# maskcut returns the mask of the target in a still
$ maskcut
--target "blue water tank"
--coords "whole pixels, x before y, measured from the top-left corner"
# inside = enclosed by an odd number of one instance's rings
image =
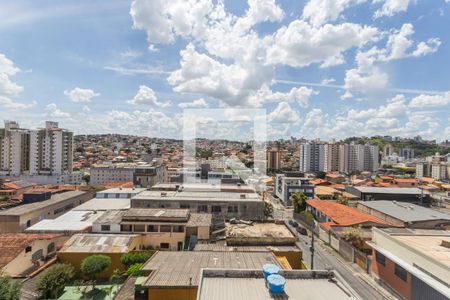
[[[278,274],[280,270],[280,269],[277,265],[273,264],[264,264],[263,267],[263,274],[265,279],[267,279],[268,276],[274,274]]]
[[[272,294],[280,294],[284,292],[284,289],[286,281],[284,277],[278,274],[272,274],[267,277],[267,283],[269,291]]]

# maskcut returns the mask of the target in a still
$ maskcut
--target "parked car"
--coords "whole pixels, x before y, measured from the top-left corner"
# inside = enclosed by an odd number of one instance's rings
[[[299,234],[303,235],[307,235],[307,231],[304,227],[298,226],[296,229]]]
[[[292,220],[292,222],[291,226],[295,227],[296,228],[299,226],[297,222]]]

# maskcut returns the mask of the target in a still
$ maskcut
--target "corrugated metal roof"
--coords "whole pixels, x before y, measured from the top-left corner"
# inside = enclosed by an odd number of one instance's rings
[[[186,225],[188,227],[193,227],[206,226],[210,227],[212,222],[212,214],[202,213],[191,213],[189,219],[189,220]]]
[[[122,210],[130,208],[130,199],[99,199],[95,198],[88,201],[74,208],[73,210]]]
[[[418,205],[407,203],[401,203],[392,201],[382,200],[377,201],[363,201],[357,202],[361,205],[366,206],[373,209],[385,214],[391,216],[404,222],[409,222],[431,220],[450,220],[450,215],[428,208],[423,207]]]
[[[378,187],[357,186],[352,187],[358,190],[363,193],[367,193],[398,194],[409,194],[414,195],[421,194],[421,190],[417,188],[398,188]]]
[[[214,251],[225,252],[229,251],[246,252],[265,252],[282,251],[297,252],[301,252],[301,250],[295,246],[238,246],[230,246],[218,244],[196,244],[194,251]]]
[[[198,251],[186,251],[172,252],[160,251],[153,255],[148,262],[144,265],[143,270],[153,270],[146,281],[144,285],[150,287],[169,287],[198,286],[199,282],[201,269],[206,268],[222,268],[245,269],[260,269],[265,263],[271,263],[279,265],[273,254],[269,252],[232,252]]]
[[[205,276],[206,270],[204,270],[198,292],[197,300],[207,300],[211,299],[218,300],[245,300],[249,299],[268,300],[284,299],[295,300],[328,300],[332,298],[334,300],[347,300],[358,299],[357,295],[351,291],[339,280],[331,281],[325,276],[314,278],[306,271],[282,271],[281,273],[286,279],[285,289],[283,294],[276,295],[270,293],[260,270],[252,270],[240,272],[236,270],[219,270],[217,275],[212,274]],[[235,273],[230,276],[231,271]],[[216,271],[211,271],[210,274]]]
[[[82,253],[123,253],[128,252],[130,245],[134,239],[138,237],[138,235],[126,234],[75,234],[65,243],[63,247],[59,252],[67,253],[67,252],[71,253],[75,252]]]

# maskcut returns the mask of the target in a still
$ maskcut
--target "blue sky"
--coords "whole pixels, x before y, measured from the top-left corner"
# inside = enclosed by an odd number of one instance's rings
[[[113,132],[165,137],[181,137],[184,108],[266,108],[269,138],[299,137],[328,139],[359,135],[368,135],[421,136],[440,140],[450,138],[450,35],[450,2],[443,0],[366,0],[341,0],[280,1],[270,0],[228,1],[199,0],[149,1],[0,1],[0,119],[15,119],[24,127],[36,128],[43,125],[45,120],[54,120],[78,134]],[[203,117],[196,121],[204,125],[199,132],[206,137],[245,138],[251,128]]]

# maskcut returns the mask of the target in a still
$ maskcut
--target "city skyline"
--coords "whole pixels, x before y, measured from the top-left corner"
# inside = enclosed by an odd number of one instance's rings
[[[259,107],[267,110],[268,138],[274,140],[291,136],[329,140],[355,136],[388,135],[443,140],[450,136],[448,112],[450,103],[448,58],[450,37],[444,26],[449,22],[449,1],[403,1],[401,6],[390,5],[391,1],[344,1],[327,6],[328,1],[314,0],[296,3],[285,1],[214,2],[206,1],[195,3],[154,1],[150,4],[139,1],[116,1],[109,3],[81,1],[75,5],[66,3],[18,1],[13,4],[0,4],[0,119],[16,119],[24,128],[37,128],[43,119],[58,121],[62,128],[68,128],[76,134],[117,133],[157,137],[180,138],[183,108],[214,108]],[[229,125],[210,119],[204,121],[208,136],[233,138],[246,132],[249,125],[235,124]]]

